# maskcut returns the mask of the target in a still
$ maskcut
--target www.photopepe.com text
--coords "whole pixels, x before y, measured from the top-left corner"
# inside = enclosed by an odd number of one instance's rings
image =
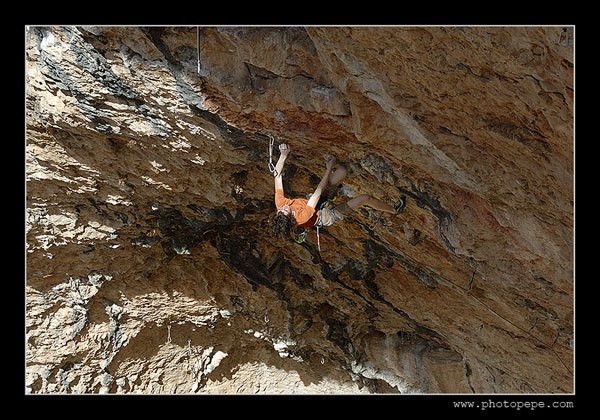
[[[483,411],[488,410],[499,410],[503,409],[524,410],[558,409],[575,409],[573,401],[558,400],[554,401],[533,400],[513,401],[505,399],[486,399],[488,400],[472,401],[462,400],[452,401],[452,407],[459,409],[478,409]]]

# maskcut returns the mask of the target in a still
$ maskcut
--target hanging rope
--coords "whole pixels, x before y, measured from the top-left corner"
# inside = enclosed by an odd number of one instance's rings
[[[319,227],[317,224],[316,229],[317,243],[319,252],[321,252],[320,241]]]
[[[200,73],[200,66],[201,68],[200,61],[200,30],[198,26],[197,27],[197,72]]]

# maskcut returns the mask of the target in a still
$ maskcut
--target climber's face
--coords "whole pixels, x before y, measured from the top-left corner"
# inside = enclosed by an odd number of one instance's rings
[[[286,204],[279,209],[278,209],[277,213],[279,213],[289,216],[292,214],[292,211],[289,205]]]

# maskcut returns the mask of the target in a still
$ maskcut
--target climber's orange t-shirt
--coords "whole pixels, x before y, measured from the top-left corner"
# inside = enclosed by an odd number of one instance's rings
[[[302,198],[290,199],[285,197],[282,189],[276,189],[275,194],[275,200],[276,208],[279,209],[285,205],[289,205],[296,223],[297,227],[310,227],[314,226],[318,218],[318,211],[307,204],[308,200]]]

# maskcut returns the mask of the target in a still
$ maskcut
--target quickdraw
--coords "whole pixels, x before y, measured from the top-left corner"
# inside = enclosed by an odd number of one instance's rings
[[[567,47],[569,45],[569,41],[568,28],[564,26],[559,34],[559,35],[557,43],[558,45]],[[564,36],[564,41],[563,38],[563,34]]]
[[[384,212],[382,211],[381,211],[375,221],[372,226],[369,226],[369,228],[371,231],[375,228],[382,216]]]
[[[270,141],[269,144],[269,161],[268,165],[269,171],[275,176],[279,175],[277,173],[275,164],[273,162],[273,148],[275,140],[272,135],[269,134]]]
[[[398,214],[402,212],[403,211],[406,204],[406,196],[402,195],[396,203],[394,203],[394,209],[396,210],[396,214]],[[369,230],[373,231],[383,215],[384,211],[381,211],[372,225],[368,227],[370,229]]]

